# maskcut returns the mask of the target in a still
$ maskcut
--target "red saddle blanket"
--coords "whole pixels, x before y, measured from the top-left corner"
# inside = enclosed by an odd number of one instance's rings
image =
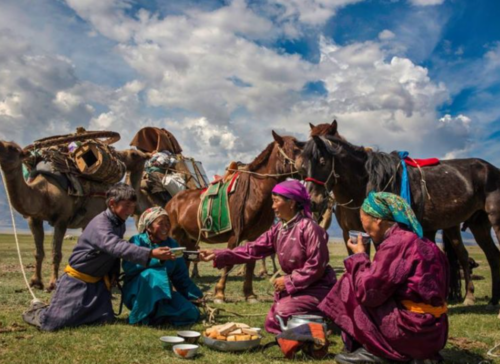
[[[407,157],[406,156],[405,161],[408,166],[415,167],[422,167],[438,165],[440,162],[440,160],[436,158],[422,159],[415,159]]]

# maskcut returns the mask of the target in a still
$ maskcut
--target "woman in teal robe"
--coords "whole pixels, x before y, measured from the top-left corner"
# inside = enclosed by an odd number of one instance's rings
[[[193,302],[199,300],[203,295],[201,291],[191,279],[183,256],[176,259],[172,254],[172,259],[164,261],[152,258],[146,268],[140,265],[127,261],[122,262],[125,275],[125,282],[123,288],[123,303],[130,309],[129,324],[144,324],[149,325],[170,324],[174,326],[192,325],[200,319],[200,312]],[[154,207],[145,211],[141,217],[138,228],[140,233],[130,238],[130,243],[142,247],[154,248],[159,247],[179,247],[178,243],[168,235],[170,224],[166,211],[159,207]]]

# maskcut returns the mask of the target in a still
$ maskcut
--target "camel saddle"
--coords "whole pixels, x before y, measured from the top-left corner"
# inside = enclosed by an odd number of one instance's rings
[[[150,127],[146,127],[139,130],[134,137],[130,145],[135,147],[142,151],[147,152],[155,152],[166,150],[174,154],[178,154],[182,153],[182,149],[179,144],[174,135],[168,131],[162,128]]]

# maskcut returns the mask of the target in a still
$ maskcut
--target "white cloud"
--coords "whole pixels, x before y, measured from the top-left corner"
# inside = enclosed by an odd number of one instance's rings
[[[331,17],[335,14],[336,10],[347,5],[362,1],[363,0],[273,0],[269,2],[279,5],[283,8],[280,18],[283,19],[296,19],[302,23],[312,25],[322,25]]]
[[[393,56],[392,49],[386,49],[388,42],[400,41],[399,30],[395,30],[398,36],[386,29],[379,34],[380,42],[353,43],[342,47],[322,38],[320,46],[321,58],[319,64],[312,63],[296,55],[285,54],[271,46],[273,41],[293,30],[299,32],[305,27],[321,25],[341,7],[357,1],[341,1],[311,0],[307,2],[271,0],[266,5],[274,10],[265,15],[261,7],[254,7],[241,0],[236,0],[215,9],[204,10],[193,7],[173,15],[161,15],[141,10],[134,13],[130,2],[112,0],[83,2],[68,0],[67,4],[81,17],[90,24],[95,38],[106,37],[116,42],[115,52],[124,59],[134,72],[134,78],[114,87],[84,81],[75,75],[74,64],[67,58],[37,53],[21,45],[17,53],[22,59],[50,63],[53,67],[43,66],[39,75],[48,74],[41,83],[46,90],[44,102],[51,106],[39,116],[40,129],[34,129],[32,135],[54,131],[46,125],[62,125],[62,131],[72,131],[77,124],[90,128],[119,130],[122,134],[121,146],[125,146],[139,128],[146,125],[166,127],[176,135],[186,151],[210,165],[206,168],[217,173],[230,159],[251,160],[271,140],[270,129],[305,139],[308,132],[307,122],[317,123],[330,121],[335,115],[339,118],[341,132],[353,141],[366,144],[378,143],[384,148],[410,147],[417,153],[430,151],[424,139],[441,125],[435,109],[449,98],[446,87],[431,80],[426,70],[403,56]],[[32,104],[11,81],[10,92],[0,99],[0,113],[4,119],[17,117],[28,121],[24,107]],[[304,97],[302,91],[307,82],[322,81],[327,92],[324,96]],[[434,151],[443,155],[447,148],[462,148],[467,135],[467,130],[453,143],[437,141]],[[20,68],[16,68],[15,80],[21,78]],[[494,64],[496,52],[488,56]],[[38,103],[25,109],[38,108]]]
[[[343,47],[321,40],[321,63],[313,64],[295,55],[284,54],[266,45],[272,39],[293,29],[299,33],[302,26],[320,25],[333,15],[338,8],[357,1],[291,1],[271,0],[267,3],[268,15],[277,20],[273,23],[261,12],[262,8],[250,7],[242,0],[235,0],[215,10],[191,9],[176,15],[159,16],[142,11],[134,18],[125,16],[124,8],[111,1],[99,8],[68,2],[101,33],[119,41],[117,50],[137,73],[144,87],[143,94],[148,105],[167,109],[184,110],[193,116],[168,125],[175,130],[181,124],[180,132],[188,130],[201,138],[187,143],[208,150],[219,159],[239,157],[248,160],[262,148],[264,140],[257,144],[251,137],[266,134],[273,128],[302,137],[307,135],[307,122],[331,121],[333,114],[340,119],[341,129],[347,136],[359,141],[381,140],[382,146],[387,148],[412,147],[418,153],[430,150],[422,140],[439,127],[436,108],[449,98],[445,85],[432,82],[426,70],[403,56],[392,56],[394,48],[386,49],[378,42],[353,43]],[[126,116],[132,113],[116,110],[122,106],[111,104],[109,111],[94,118],[92,125],[112,127],[126,125]],[[323,80],[328,96],[304,100],[300,93],[305,84]],[[394,47],[410,37],[410,30],[398,27],[398,37],[386,28],[378,37],[383,42],[397,40]],[[200,122],[208,125],[207,129],[218,128],[231,136],[231,142],[222,142],[221,135],[211,135],[200,132]],[[437,20],[431,17],[418,34],[435,33]],[[435,152],[444,154],[447,147],[463,146],[459,143],[438,143]],[[123,110],[134,103],[139,110],[140,98],[134,97]],[[100,21],[112,10],[114,22]],[[404,143],[408,135],[413,135],[411,143]],[[424,13],[418,13],[417,18],[425,17]]]
[[[26,144],[36,139],[53,134],[62,134],[71,130],[74,125],[85,125],[93,112],[93,108],[80,97],[72,93],[74,87],[78,86],[79,81],[75,75],[73,65],[69,59],[56,55],[34,54],[25,40],[6,31],[0,31],[0,77],[1,81],[0,86],[0,138],[12,140]]]
[[[416,6],[432,6],[444,4],[445,0],[410,0],[410,3]]]
[[[379,33],[378,38],[381,40],[389,40],[394,38],[395,36],[395,34],[391,31],[386,29]]]

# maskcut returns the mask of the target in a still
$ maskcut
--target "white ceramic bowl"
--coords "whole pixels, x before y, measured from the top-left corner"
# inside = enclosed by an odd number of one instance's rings
[[[174,254],[176,258],[182,257],[183,256],[183,252],[187,249],[184,247],[177,247],[173,248],[170,248],[170,251]]]
[[[371,239],[369,235],[367,233],[358,231],[350,230],[349,233],[350,239],[353,244],[357,244],[357,240],[360,233],[362,237],[363,244],[370,244]]]
[[[180,344],[178,345],[174,345],[173,347],[173,351],[175,355],[179,357],[184,359],[188,359],[194,357],[196,354],[199,347],[198,345],[188,344]]]
[[[184,339],[186,343],[193,344],[197,343],[201,335],[199,332],[195,331],[191,331],[185,330],[187,331],[178,331],[176,335]]]
[[[159,338],[165,348],[169,348],[175,345],[184,343],[186,341],[182,338],[177,336],[163,336]]]

